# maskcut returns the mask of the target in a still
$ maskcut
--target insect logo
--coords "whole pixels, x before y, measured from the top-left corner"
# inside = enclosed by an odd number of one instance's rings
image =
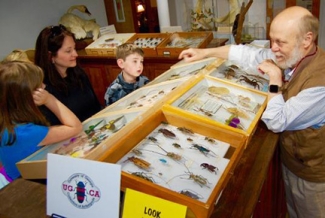
[[[89,208],[96,202],[100,200],[101,194],[99,189],[95,185],[91,179],[86,175],[81,173],[77,173],[72,175],[68,178],[69,179],[62,183],[62,191],[67,197],[72,204],[76,207],[81,209],[85,209]]]

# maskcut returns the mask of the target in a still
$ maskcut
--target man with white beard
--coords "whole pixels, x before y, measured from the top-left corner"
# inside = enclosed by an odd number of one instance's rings
[[[201,59],[205,57],[215,57],[228,59],[244,66],[254,66],[260,72],[269,76],[268,104],[261,118],[270,130],[280,134],[280,141],[281,157],[288,212],[291,218],[296,217],[325,217],[325,125],[325,51],[316,45],[315,41],[318,35],[319,21],[306,9],[295,5],[284,10],[275,17],[271,24],[270,31],[271,49],[258,48],[244,45],[227,45],[222,47],[202,49],[191,48],[181,52],[179,58],[188,62]]]

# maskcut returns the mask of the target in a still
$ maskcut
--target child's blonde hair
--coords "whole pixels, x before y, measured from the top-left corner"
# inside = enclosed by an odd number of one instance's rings
[[[31,63],[31,62],[28,57],[28,56],[25,51],[18,49],[16,49],[14,50],[5,57],[2,61],[2,62],[17,61],[22,61]]]
[[[116,49],[116,59],[121,59],[125,60],[127,56],[131,55],[136,53],[142,56],[143,58],[144,54],[144,51],[139,47],[131,43],[126,43],[119,45]]]

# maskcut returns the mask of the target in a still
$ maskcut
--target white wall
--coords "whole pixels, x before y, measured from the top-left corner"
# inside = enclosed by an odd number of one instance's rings
[[[15,49],[27,49],[34,48],[36,39],[39,33],[45,26],[56,25],[63,14],[67,11],[70,6],[80,4],[85,4],[92,14],[90,17],[86,15],[77,12],[75,13],[85,19],[95,19],[100,26],[107,26],[107,21],[104,0],[0,0],[0,60],[4,58],[10,52]]]

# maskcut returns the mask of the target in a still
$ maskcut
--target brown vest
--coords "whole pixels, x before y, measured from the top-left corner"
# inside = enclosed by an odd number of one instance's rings
[[[292,131],[285,131],[280,135],[281,153],[282,161],[289,170],[302,179],[313,182],[325,182],[325,125],[318,129],[311,127],[302,130]],[[320,86],[325,86],[325,51],[319,47],[316,54],[306,58],[300,63],[293,75],[291,81],[284,86],[283,94],[285,101],[296,95],[301,91],[308,88]],[[323,113],[325,117],[325,111],[319,111],[319,113]]]

